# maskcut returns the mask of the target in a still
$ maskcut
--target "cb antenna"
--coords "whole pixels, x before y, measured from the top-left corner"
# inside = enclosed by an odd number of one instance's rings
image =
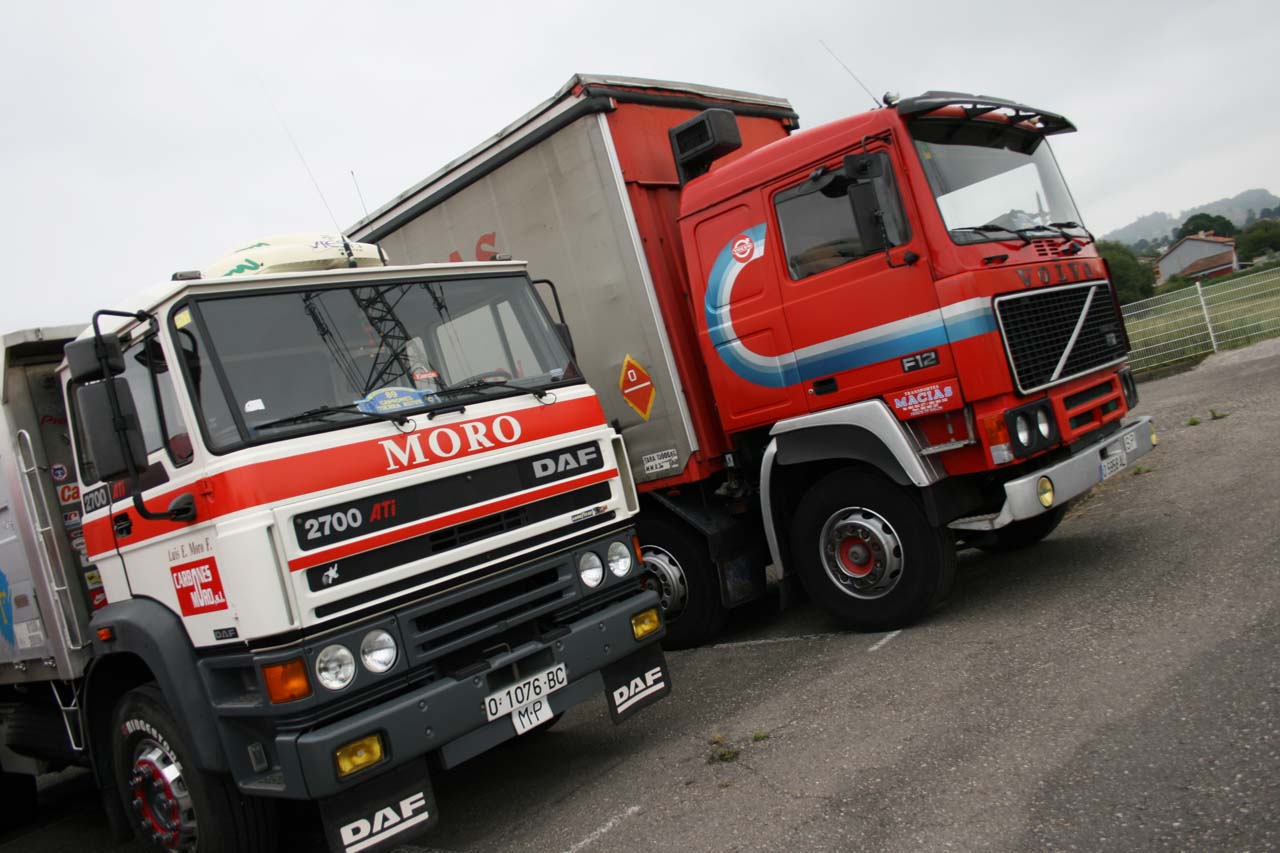
[[[872,101],[875,108],[882,106],[869,89],[837,55],[827,44],[824,40],[819,39],[820,43],[832,57],[866,93]]]
[[[363,208],[366,220],[368,219],[369,215],[367,208],[367,205],[364,199],[359,185],[355,175],[354,170],[349,170],[359,199]]]
[[[265,83],[259,76],[259,83],[263,87],[264,93],[284,132],[306,172],[322,202],[336,231],[341,239],[349,268],[357,266],[352,248],[344,232],[338,223],[329,204],[304,155],[282,114],[279,110],[266,87]]]

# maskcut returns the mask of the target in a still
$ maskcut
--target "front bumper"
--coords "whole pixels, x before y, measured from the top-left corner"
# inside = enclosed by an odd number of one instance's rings
[[[294,798],[325,798],[356,786],[414,758],[438,751],[444,766],[454,766],[517,735],[508,716],[487,723],[483,700],[494,690],[517,679],[565,662],[570,684],[549,696],[550,707],[557,714],[604,691],[601,670],[658,641],[666,631],[659,631],[637,642],[632,635],[631,616],[658,604],[658,593],[646,590],[579,619],[555,640],[529,642],[490,659],[486,668],[462,678],[445,677],[346,718],[301,734],[279,734],[275,744],[284,778],[300,781],[305,788],[295,787],[276,795]],[[335,749],[374,732],[381,733],[388,759],[369,770],[339,781],[334,765]]]
[[[1005,501],[999,513],[958,519],[950,523],[949,528],[960,530],[990,531],[1004,527],[1014,522],[1035,517],[1062,505],[1102,482],[1104,459],[1123,454],[1126,467],[1152,450],[1156,443],[1154,423],[1144,415],[1120,430],[1079,450],[1067,459],[1005,483]],[[1054,501],[1048,508],[1041,504],[1038,495],[1038,481],[1047,476],[1053,483]]]

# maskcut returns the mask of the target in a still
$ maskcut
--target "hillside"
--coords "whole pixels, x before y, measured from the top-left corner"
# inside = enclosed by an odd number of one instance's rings
[[[1107,233],[1102,238],[1129,244],[1145,239],[1167,238],[1171,231],[1197,212],[1224,216],[1238,226],[1243,226],[1248,212],[1251,208],[1256,214],[1264,208],[1273,208],[1280,205],[1280,198],[1265,189],[1250,189],[1230,198],[1225,198],[1185,210],[1176,216],[1158,211],[1143,216],[1125,226]]]

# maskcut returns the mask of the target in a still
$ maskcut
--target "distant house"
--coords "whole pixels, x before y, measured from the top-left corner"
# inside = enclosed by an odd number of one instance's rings
[[[1157,261],[1158,283],[1163,284],[1170,276],[1177,275],[1184,277],[1201,279],[1231,273],[1239,268],[1234,239],[1219,237],[1210,231],[1184,237],[1172,245]]]

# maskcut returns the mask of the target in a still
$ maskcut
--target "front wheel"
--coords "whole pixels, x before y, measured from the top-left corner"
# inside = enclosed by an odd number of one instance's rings
[[[195,853],[231,853],[235,851],[266,853],[276,848],[276,819],[274,804],[260,799],[242,797],[231,778],[195,769],[192,750],[186,745],[160,690],[152,683],[133,690],[123,696],[116,708],[113,730],[113,770],[121,798],[140,838],[157,849]]]
[[[653,588],[657,590],[667,633],[662,641],[664,649],[672,650],[696,647],[708,641],[720,631],[728,616],[722,602],[718,573],[704,542],[686,527],[662,518],[641,518],[638,525],[643,565]]]
[[[894,629],[918,620],[932,606],[942,601],[949,591],[955,572],[955,547],[948,530],[930,525],[918,501],[904,488],[878,474],[848,469],[831,473],[812,487],[799,503],[792,527],[792,556],[802,583],[810,597],[851,628],[870,631]]]

